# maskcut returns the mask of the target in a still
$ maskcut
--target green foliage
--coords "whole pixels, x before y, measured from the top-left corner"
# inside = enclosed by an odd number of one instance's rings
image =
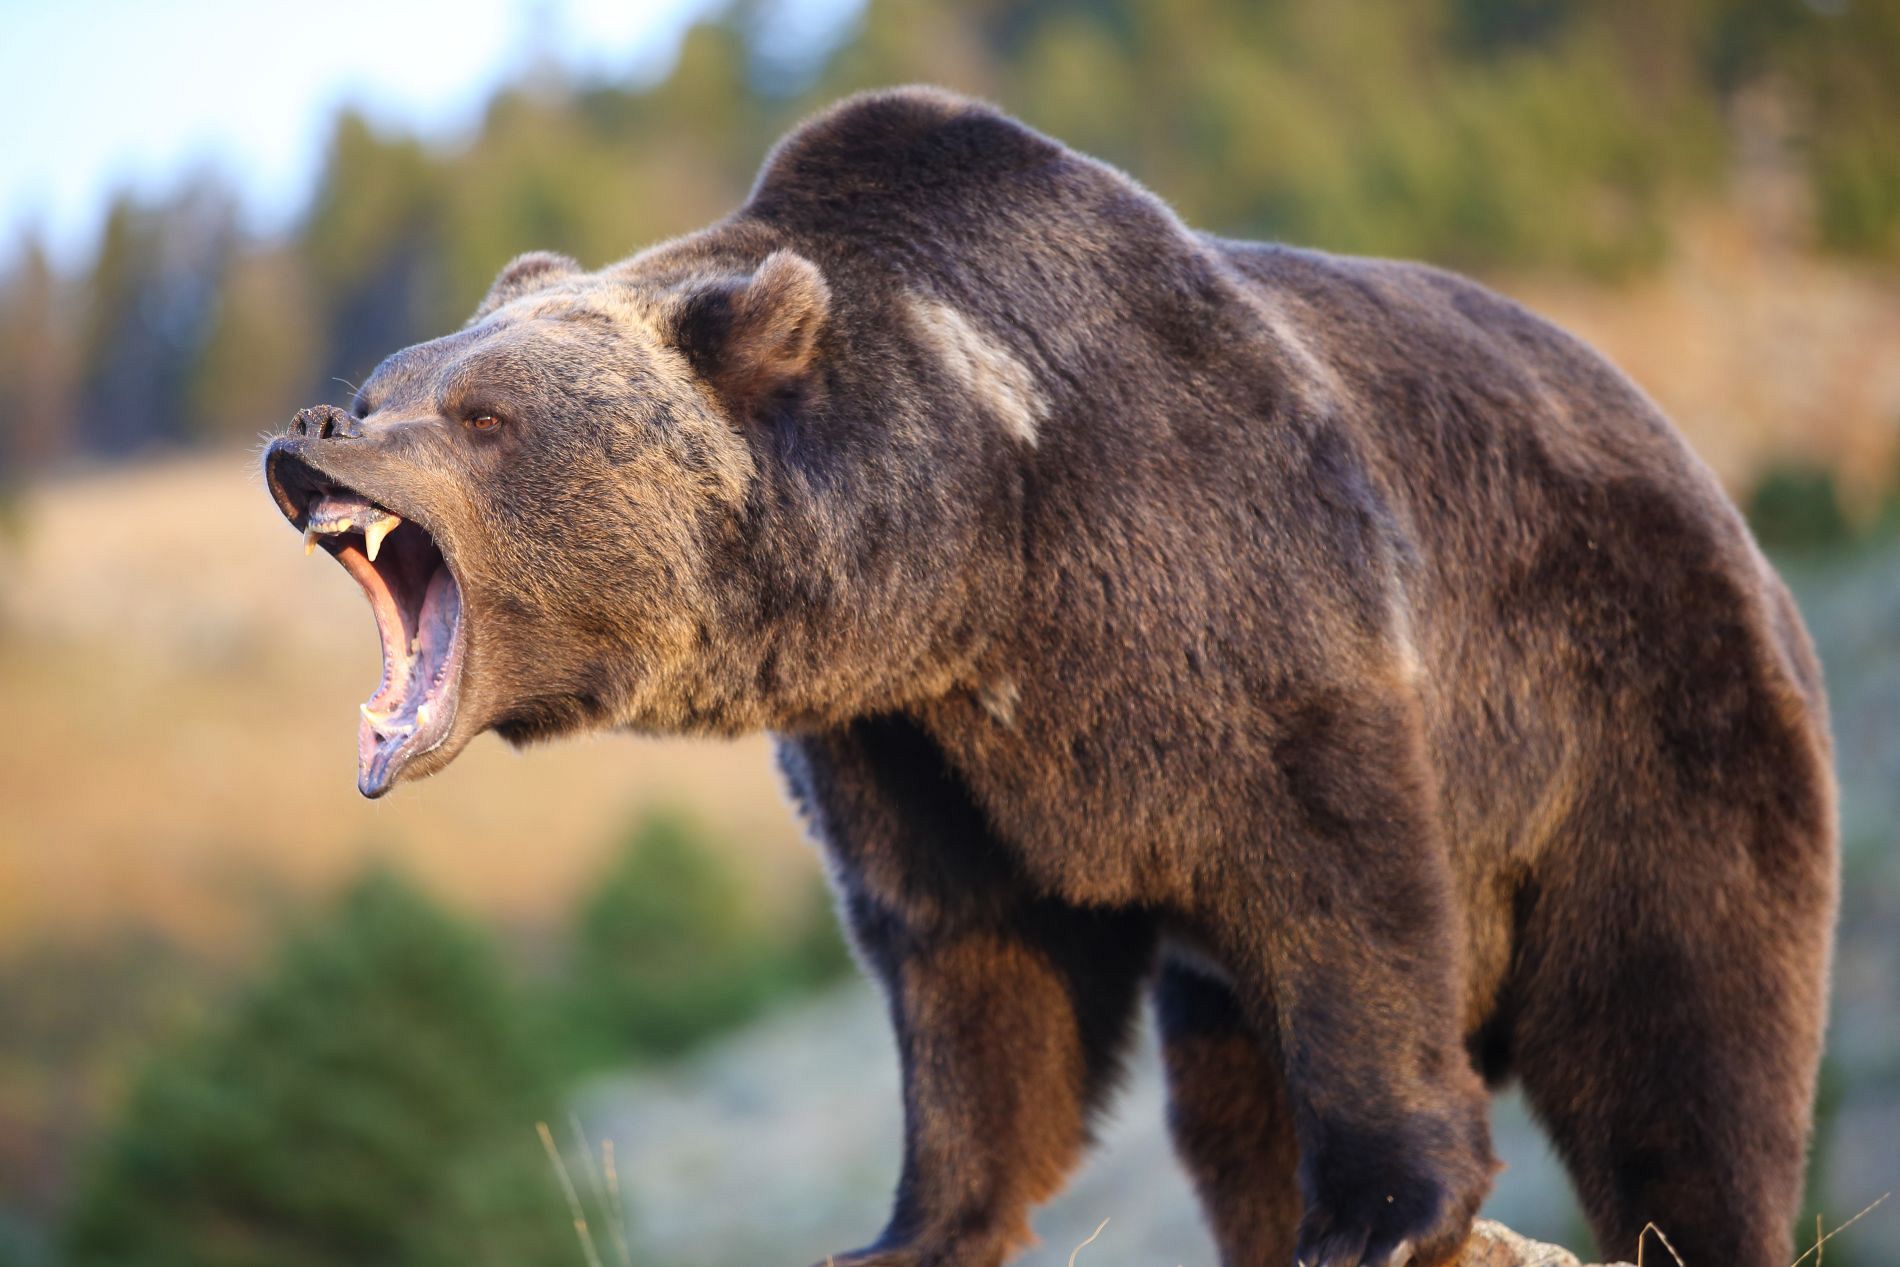
[[[571,1220],[533,1126],[554,1114],[562,1075],[680,1053],[785,997],[836,977],[850,963],[821,892],[785,910],[759,908],[729,864],[681,818],[660,814],[637,825],[607,876],[577,913],[569,973],[528,994],[510,985],[491,943],[388,873],[365,877],[322,918],[289,938],[263,977],[204,1022],[169,1025],[185,1035],[145,1061],[117,1120],[90,1153],[63,1237],[61,1262],[77,1267],[308,1267],[369,1262],[402,1265],[579,1261]],[[23,1042],[84,1060],[100,1003],[126,995],[152,1009],[150,978],[172,979],[177,967],[156,953],[100,961],[95,986],[79,992],[45,989],[45,981],[73,982],[76,965],[28,964],[0,987]],[[32,1252],[31,1223],[11,1239],[0,1207],[0,1258]],[[141,1016],[122,999],[109,1014]],[[10,1045],[0,1040],[1,1090]]]
[[[310,297],[312,288],[300,263],[290,252],[257,250],[234,258],[200,353],[200,361],[189,385],[190,398],[186,424],[192,440],[255,442],[261,433],[283,421],[284,405],[307,390],[317,357],[319,320]]]
[[[71,404],[83,443],[95,452],[126,453],[184,440],[191,430],[186,418],[191,376],[201,355],[236,244],[235,200],[218,182],[208,180],[188,186],[162,204],[148,207],[121,196],[108,214],[98,254],[82,285],[76,347],[71,354],[75,377]]]
[[[708,847],[685,819],[670,813],[648,817],[631,834],[615,862],[578,912],[569,976],[562,1003],[573,1061],[581,1068],[675,1055],[756,1015],[775,1000],[831,980],[850,965],[824,894],[813,892],[784,922],[767,920],[747,902],[747,891],[718,852]]]
[[[1885,250],[1895,238],[1896,225],[1900,225],[1900,145],[1893,144],[1893,128],[1851,126],[1831,135],[1814,155],[1814,180],[1820,233],[1828,244],[1846,251],[1872,253]]]
[[[1798,16],[1788,22],[1785,37],[1764,60],[1790,85],[1795,102],[1809,113],[1807,158],[1817,231],[1823,243],[1844,252],[1892,258],[1900,249],[1900,130],[1893,123],[1900,115],[1900,0],[1855,0],[1851,3],[1792,6]]]
[[[0,1148],[0,1262],[8,1245],[23,1260],[39,1261],[16,1246],[30,1244],[29,1234],[57,1203],[61,1179],[84,1126],[102,1112],[129,1059],[159,1036],[180,1033],[203,1014],[194,988],[217,978],[212,966],[158,935],[128,930],[112,937],[92,936],[12,948],[0,961]]]
[[[1196,223],[1230,233],[1374,254],[1409,256],[1480,267],[1538,265],[1616,273],[1641,268],[1662,256],[1673,196],[1707,187],[1720,168],[1722,141],[1716,102],[1686,74],[1638,74],[1630,34],[1593,10],[1535,2],[1344,6],[1305,2],[1246,7],[1202,0],[1185,5],[1117,5],[1112,19],[1077,10],[1027,25],[1015,34],[1024,51],[997,68],[1003,100],[1046,129],[1111,157],[1151,183]],[[1654,60],[1688,60],[1692,51],[1679,39],[1650,50]],[[875,6],[869,25],[901,23],[889,7]]]
[[[571,1261],[574,1251],[568,1220],[533,1132],[549,1101],[544,1059],[521,1022],[522,1010],[487,943],[396,878],[375,874],[350,891],[324,921],[290,940],[270,973],[209,1027],[146,1065],[122,1117],[97,1150],[67,1229],[67,1262],[131,1267],[316,1267],[321,1264],[426,1264]]]
[[[841,46],[792,83],[756,4],[742,3],[688,33],[672,74],[650,87],[577,86],[546,77],[498,92],[471,144],[447,151],[341,113],[310,209],[287,240],[252,244],[237,237],[229,193],[203,177],[160,204],[116,203],[91,266],[78,278],[54,279],[31,241],[0,276],[0,376],[16,386],[0,399],[0,456],[40,464],[77,449],[117,455],[153,443],[253,436],[313,399],[342,397],[387,352],[458,325],[506,258],[533,247],[564,250],[595,266],[713,219],[740,201],[765,146],[801,113],[852,89],[923,79],[991,97],[1039,127],[1121,164],[1173,202],[1191,223],[1221,232],[1475,268],[1544,268],[1620,277],[1666,257],[1670,224],[1684,203],[1721,197],[1737,147],[1740,95],[1772,98],[1795,127],[1794,175],[1805,169],[1816,240],[1841,250],[1894,259],[1900,240],[1900,0],[1689,0],[1668,4],[1589,4],[1576,0],[1274,0],[996,0],[964,7],[937,0],[872,0]]]
[[[1831,547],[1847,544],[1855,536],[1854,528],[1841,503],[1835,478],[1828,469],[1805,465],[1784,465],[1770,470],[1758,484],[1748,500],[1747,515],[1755,535],[1767,548],[1803,550]]]

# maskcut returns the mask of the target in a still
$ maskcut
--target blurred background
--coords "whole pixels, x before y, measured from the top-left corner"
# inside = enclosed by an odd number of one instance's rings
[[[1727,484],[1792,582],[1824,654],[1837,714],[1847,880],[1830,1049],[1808,1210],[1834,1227],[1900,1182],[1900,97],[1900,0],[1156,0],[484,1],[281,5],[0,2],[0,78],[8,87],[0,195],[0,1265],[804,1263],[874,1234],[898,1161],[896,1066],[876,999],[852,972],[762,744],[658,744],[614,737],[517,756],[484,739],[446,775],[371,806],[353,792],[354,705],[378,671],[370,620],[341,569],[305,560],[256,478],[257,441],[303,403],[339,402],[387,351],[457,326],[511,254],[553,247],[596,267],[734,207],[768,144],[804,112],[855,88],[925,79],[990,97],[1044,130],[1123,166],[1203,228],[1329,248],[1421,258],[1472,272],[1592,340],[1662,402]],[[1165,1147],[1152,1054],[1144,1054],[1099,1158],[1038,1224],[1050,1264],[1109,1218],[1085,1260],[1212,1264],[1213,1253]],[[1498,1213],[1526,1231],[1588,1247],[1562,1178],[1516,1106],[1503,1106]],[[1836,1267],[1900,1262],[1900,1210],[1881,1207],[1825,1249]]]

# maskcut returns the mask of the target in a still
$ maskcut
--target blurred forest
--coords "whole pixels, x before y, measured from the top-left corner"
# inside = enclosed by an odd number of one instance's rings
[[[451,774],[367,810],[350,789],[351,682],[374,671],[358,596],[339,576],[294,570],[295,543],[259,492],[249,447],[302,404],[341,399],[389,351],[458,326],[509,256],[551,247],[597,267],[733,209],[770,144],[800,116],[854,89],[923,80],[977,94],[1134,174],[1201,229],[1347,251],[1416,257],[1477,273],[1598,344],[1666,407],[1748,510],[1813,623],[1837,706],[1847,886],[1811,1205],[1836,1224],[1900,1178],[1900,1018],[1891,975],[1900,938],[1900,592],[1892,584],[1900,511],[1900,0],[873,0],[830,48],[782,38],[794,1],[741,0],[691,30],[664,78],[636,84],[579,79],[548,59],[495,94],[473,136],[439,144],[340,114],[313,197],[287,232],[247,235],[239,195],[213,172],[186,175],[161,199],[117,198],[88,257],[60,268],[34,239],[0,245],[0,808],[0,1265],[582,1262],[565,1202],[531,1127],[552,1120],[577,1172],[600,1160],[563,1128],[567,1107],[617,1132],[649,1204],[622,1219],[583,1191],[609,1261],[739,1263],[868,1235],[892,1173],[877,1147],[894,1143],[893,1061],[868,992],[721,1058],[716,1045],[781,1002],[806,997],[848,969],[761,745],[575,745],[521,762],[478,744]],[[1050,1236],[1045,1262],[1109,1213],[1124,1239],[1106,1261],[1197,1261],[1191,1207],[1155,1176],[1169,1167],[1156,1108],[1148,1135]],[[1506,1218],[1581,1244],[1562,1182],[1507,1109]],[[1862,1267],[1900,1257],[1900,1218],[1886,1217],[1827,1247],[1828,1263]],[[743,1225],[770,1244],[702,1250]],[[608,1253],[607,1227],[636,1237],[631,1257]],[[818,1209],[849,1177],[860,1204]]]
[[[345,112],[336,120],[321,181],[305,216],[284,239],[247,240],[232,191],[205,174],[154,205],[120,197],[88,264],[59,276],[34,240],[18,243],[0,276],[0,468],[19,472],[66,460],[255,437],[305,402],[341,398],[389,350],[459,325],[503,260],[530,246],[563,250],[596,267],[713,218],[738,203],[765,148],[800,113],[851,89],[911,80],[937,81],[995,99],[1042,129],[1130,169],[1201,228],[1347,251],[1417,257],[1489,273],[1532,270],[1622,280],[1662,266],[1687,208],[1725,198],[1751,147],[1779,146],[1792,169],[1793,232],[1815,250],[1892,265],[1900,243],[1900,0],[1445,0],[1342,4],[1327,0],[978,0],[880,0],[839,48],[788,64],[771,35],[782,4],[743,4],[692,31],[670,76],[646,87],[569,82],[551,65],[497,95],[472,142],[436,149]]]

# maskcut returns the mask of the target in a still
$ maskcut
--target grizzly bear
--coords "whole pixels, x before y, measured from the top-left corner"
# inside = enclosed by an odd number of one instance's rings
[[[385,675],[358,722],[362,793],[437,771],[486,729],[516,744],[594,728],[720,736],[766,729],[828,866],[861,959],[887,993],[904,1075],[905,1156],[887,1229],[840,1265],[996,1265],[1028,1241],[1030,1209],[1062,1186],[1110,1093],[1144,991],[1159,1017],[1176,1145],[1228,1265],[1338,1267],[1454,1259],[1493,1178],[1486,1090],[1514,1076],[1563,1157],[1606,1253],[1630,1259],[1652,1220],[1692,1267],[1786,1267],[1802,1178],[1826,996],[1838,863],[1823,684],[1797,612],[1731,503],[1648,398],[1582,344],[1481,286],[1427,267],[1225,239],[1192,230],[1132,180],[972,100],[915,88],[852,98],[785,137],[731,217],[594,273],[547,252],[511,262],[463,330],[390,356],[345,408],[306,409],[266,453],[267,484],[283,513],[364,585],[381,630]]]

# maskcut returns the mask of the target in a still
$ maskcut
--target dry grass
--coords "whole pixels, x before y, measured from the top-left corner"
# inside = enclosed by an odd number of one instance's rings
[[[1888,1192],[1867,1205],[1861,1211],[1832,1230],[1823,1234],[1823,1224],[1821,1215],[1816,1215],[1816,1240],[1813,1246],[1794,1260],[1790,1267],[1800,1267],[1812,1256],[1815,1261],[1815,1267],[1822,1267],[1824,1260],[1824,1248],[1825,1244],[1865,1217],[1887,1200],[1893,1193]]]
[[[537,1123],[538,1135],[557,1177],[572,1218],[573,1228],[580,1244],[588,1267],[603,1267],[591,1233],[590,1226],[569,1170],[546,1122]]]
[[[603,1139],[598,1166],[585,1131],[577,1115],[570,1118],[571,1127],[585,1163],[592,1200],[609,1218],[618,1267],[634,1267],[634,1260],[626,1235],[626,1218],[623,1194],[620,1187],[612,1141]],[[537,1132],[568,1206],[574,1229],[588,1267],[603,1267],[581,1197],[573,1180],[571,1171],[547,1123],[539,1122]]]
[[[1076,1267],[1076,1262],[1081,1250],[1091,1244],[1098,1238],[1109,1223],[1110,1218],[1103,1218],[1090,1235],[1073,1248],[1067,1260],[1067,1267]]]

